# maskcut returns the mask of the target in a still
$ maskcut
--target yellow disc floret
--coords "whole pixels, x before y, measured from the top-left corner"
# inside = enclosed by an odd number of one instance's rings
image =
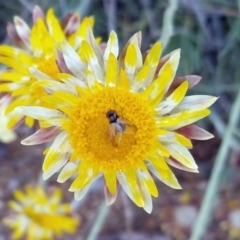
[[[157,140],[156,127],[154,116],[155,116],[154,111],[149,110],[148,105],[137,94],[124,90],[111,87],[98,90],[80,99],[76,106],[71,112],[69,116],[70,120],[67,131],[69,134],[70,142],[75,152],[75,155],[80,159],[93,166],[97,166],[103,170],[108,170],[119,171],[126,167],[133,166],[141,166],[141,162],[146,158],[146,153],[149,153]],[[109,126],[110,124],[106,114],[111,108],[116,111],[120,119],[126,119],[134,127],[129,127],[129,130],[124,131],[121,136],[121,141],[118,146],[114,145],[109,135]]]

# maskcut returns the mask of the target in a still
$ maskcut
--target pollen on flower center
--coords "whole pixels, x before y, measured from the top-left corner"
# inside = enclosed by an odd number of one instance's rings
[[[139,161],[142,161],[146,155],[151,149],[157,139],[156,138],[156,125],[154,119],[154,110],[149,110],[149,106],[136,94],[123,90],[115,88],[103,88],[105,89],[95,91],[80,99],[69,115],[70,123],[66,129],[69,135],[70,142],[74,151],[74,155],[87,163],[96,165],[101,168],[106,169],[120,170],[125,166],[133,165],[137,164],[139,167]],[[117,147],[113,142],[109,133],[109,120],[106,116],[106,114],[110,109],[114,109],[120,118],[132,123],[128,130],[122,132],[120,141]]]

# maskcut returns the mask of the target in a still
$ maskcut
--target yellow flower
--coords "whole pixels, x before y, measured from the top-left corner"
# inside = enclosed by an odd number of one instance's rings
[[[5,115],[5,112],[6,108],[11,101],[11,97],[7,95],[0,98],[0,134],[0,142],[6,143],[10,143],[14,141],[17,137],[16,133],[12,130],[10,130],[7,128],[7,124],[8,124],[10,117],[11,119],[11,114]]]
[[[78,14],[69,14],[60,21],[55,17],[53,9],[49,9],[46,16],[38,6],[36,6],[33,11],[33,19],[34,23],[31,29],[21,17],[14,17],[14,25],[10,23],[7,27],[7,31],[9,36],[16,47],[5,45],[0,45],[0,63],[7,65],[10,69],[7,70],[0,73],[0,79],[6,82],[0,84],[0,92],[6,92],[11,94],[14,98],[7,108],[5,113],[10,113],[17,106],[25,106],[29,105],[36,106],[42,106],[51,107],[42,101],[42,97],[47,95],[46,91],[41,87],[30,90],[30,86],[39,78],[44,78],[48,76],[47,78],[59,80],[56,75],[60,72],[59,67],[56,63],[55,50],[56,43],[64,40],[69,42],[69,43],[74,49],[78,49],[80,42],[86,37],[88,25],[93,26],[93,18],[89,17],[84,18],[80,24],[80,18]],[[20,114],[15,114],[11,119],[8,125],[9,128],[13,128],[24,116]],[[34,121],[32,118],[26,117],[25,124],[32,128]],[[38,76],[33,68],[28,67],[36,67],[42,72],[41,76]]]
[[[29,240],[47,240],[54,239],[54,235],[60,235],[64,232],[71,233],[71,234],[76,232],[76,228],[78,224],[77,220],[69,216],[72,210],[70,204],[61,204],[62,192],[60,189],[55,189],[53,193],[50,196],[46,194],[41,186],[33,187],[28,184],[25,188],[25,192],[18,190],[14,190],[14,196],[16,199],[16,201],[9,201],[9,206],[15,212],[10,216],[7,217],[2,221],[13,230],[12,239],[19,239],[25,236]]]
[[[55,139],[53,143],[47,151],[43,166],[45,180],[62,168],[58,181],[63,182],[72,176],[76,177],[69,190],[75,192],[75,197],[78,201],[86,194],[92,182],[100,176],[104,177],[106,185],[105,194],[108,205],[115,200],[119,183],[128,195],[139,207],[143,207],[147,212],[151,212],[152,208],[151,195],[157,198],[158,192],[152,177],[151,173],[166,184],[179,190],[180,186],[169,165],[191,172],[197,172],[197,166],[188,149],[192,147],[191,139],[209,139],[212,135],[192,123],[210,114],[208,108],[217,98],[210,96],[185,96],[188,89],[201,79],[196,76],[189,76],[185,78],[175,78],[180,56],[180,50],[176,50],[159,61],[162,47],[158,41],[147,53],[142,55],[140,49],[141,33],[134,34],[120,54],[116,32],[111,32],[105,51],[101,50],[89,28],[89,38],[83,41],[77,53],[65,40],[59,46],[59,62],[63,61],[66,66],[73,74],[62,73],[57,76],[65,83],[43,79],[35,83],[32,87],[44,86],[52,94],[44,98],[46,102],[55,106],[55,110],[42,107],[18,107],[16,111],[41,121],[41,129],[21,143],[28,145],[37,144]]]

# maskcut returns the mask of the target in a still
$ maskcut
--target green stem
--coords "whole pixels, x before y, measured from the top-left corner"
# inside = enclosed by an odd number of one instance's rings
[[[229,123],[226,130],[224,137],[217,155],[214,164],[212,172],[206,191],[200,211],[196,222],[193,228],[192,234],[189,240],[200,240],[207,229],[211,220],[214,207],[220,186],[221,179],[225,168],[229,148],[234,130],[239,118],[240,94],[240,89],[232,107],[230,114]]]
[[[98,214],[96,219],[87,238],[87,240],[93,240],[98,239],[98,236],[101,230],[103,224],[107,216],[110,209],[110,208],[108,205],[107,207],[104,199],[99,208]]]
[[[173,34],[174,30],[174,16],[175,12],[177,9],[178,4],[178,0],[169,0],[169,4],[165,11],[163,15],[163,23],[161,37],[159,40],[162,44],[163,42],[163,47],[166,48]]]
[[[37,182],[37,185],[39,185],[43,187],[43,189],[45,189],[47,182],[47,180],[43,180],[43,172],[44,171],[40,170]]]

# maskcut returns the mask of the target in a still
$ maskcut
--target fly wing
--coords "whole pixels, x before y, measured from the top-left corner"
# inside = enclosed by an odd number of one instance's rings
[[[114,146],[117,146],[115,147],[119,146],[121,140],[122,132],[119,132],[116,126],[118,125],[114,124],[110,124],[109,127],[109,135],[112,142]]]
[[[137,127],[133,124],[127,120],[122,118],[121,117],[121,121],[124,126],[125,126],[124,133],[129,133],[131,134],[136,133],[137,129]]]
[[[114,124],[110,124],[109,127],[109,135],[111,140],[115,140],[114,139],[117,133],[116,126],[115,128]]]

